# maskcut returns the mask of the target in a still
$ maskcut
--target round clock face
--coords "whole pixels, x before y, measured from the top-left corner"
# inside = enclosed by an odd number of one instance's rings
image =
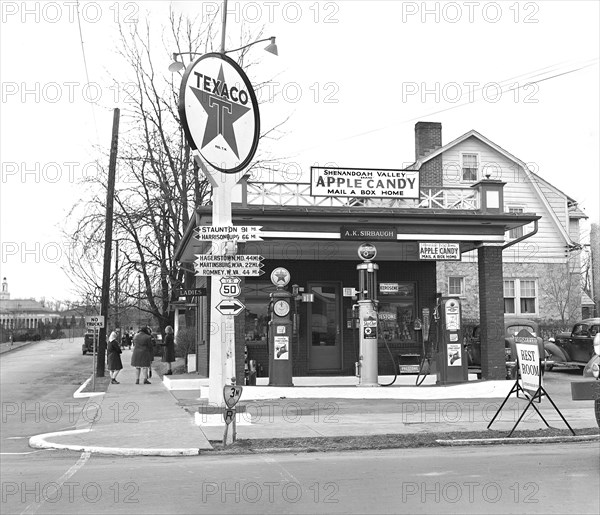
[[[274,310],[275,314],[282,317],[287,315],[289,313],[290,309],[290,305],[284,300],[279,300],[275,302],[274,306]]]

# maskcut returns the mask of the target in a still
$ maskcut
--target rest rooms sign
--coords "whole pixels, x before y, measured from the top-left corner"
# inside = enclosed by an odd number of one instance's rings
[[[311,167],[311,196],[338,197],[359,197],[405,199],[419,199],[419,172],[410,170],[370,169],[342,168]]]
[[[419,243],[419,260],[461,260],[460,249],[460,243]]]

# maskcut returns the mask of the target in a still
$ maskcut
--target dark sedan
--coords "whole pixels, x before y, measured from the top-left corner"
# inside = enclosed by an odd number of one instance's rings
[[[589,318],[576,323],[570,332],[561,333],[550,339],[546,347],[552,356],[552,360],[558,365],[575,365],[580,367],[584,367],[594,355],[594,348],[593,344],[594,338],[600,331],[600,318]]]
[[[504,334],[502,340],[504,344],[505,358],[507,366],[507,378],[515,378],[517,374],[516,349],[515,336],[525,329],[531,336],[536,338],[541,356],[545,357],[543,338],[537,336],[539,332],[539,327],[537,322],[531,320],[516,318],[505,318],[504,323]],[[473,368],[477,368],[481,366],[481,349],[480,326],[475,326],[471,335],[467,336],[466,343],[469,367]],[[498,342],[490,342],[497,345],[501,344],[500,338]]]

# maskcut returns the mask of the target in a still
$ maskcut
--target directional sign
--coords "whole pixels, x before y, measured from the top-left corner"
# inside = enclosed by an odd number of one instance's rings
[[[206,296],[207,292],[206,288],[184,288],[177,290],[177,294],[179,297],[182,296]]]
[[[195,229],[195,238],[201,241],[233,240],[242,242],[251,241],[262,241],[263,232],[261,232],[262,226],[230,226],[200,226]]]
[[[86,327],[89,329],[96,328],[104,328],[104,325],[105,321],[104,316],[86,316],[85,319],[86,323]]]
[[[240,398],[243,390],[242,386],[225,385],[223,389],[223,394],[226,405],[231,409],[236,405]]]
[[[231,315],[235,316],[242,312],[245,308],[244,304],[237,300],[222,300],[216,307],[219,312],[224,315]]]
[[[261,270],[263,257],[259,255],[243,255],[221,256],[206,254],[197,254],[194,264],[197,276],[259,276],[265,273]]]
[[[227,297],[238,297],[241,292],[240,282],[241,284],[241,278],[237,277],[220,277],[220,294]]]

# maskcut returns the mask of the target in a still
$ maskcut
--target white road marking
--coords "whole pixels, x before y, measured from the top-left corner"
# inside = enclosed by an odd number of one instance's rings
[[[71,477],[87,462],[91,455],[91,452],[83,452],[78,461],[65,472],[56,482],[59,486],[59,489],[62,488],[63,484]],[[42,499],[42,502],[28,505],[26,509],[20,514],[24,515],[31,515],[36,513],[44,502]]]

